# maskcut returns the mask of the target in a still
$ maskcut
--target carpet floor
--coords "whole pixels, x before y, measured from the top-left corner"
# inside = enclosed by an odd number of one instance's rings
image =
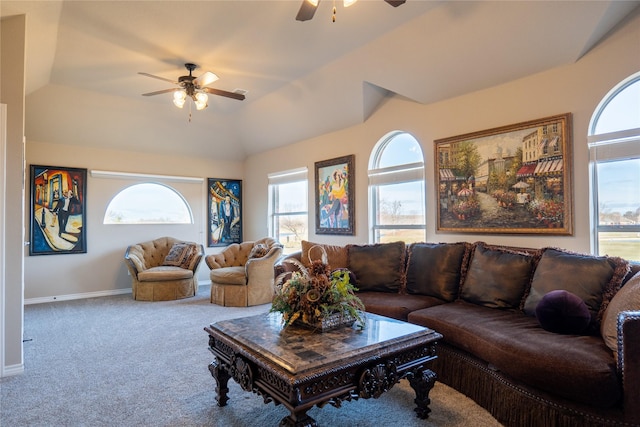
[[[265,404],[260,396],[243,391],[233,380],[229,381],[229,404],[219,408],[215,402],[215,383],[207,368],[213,357],[207,349],[208,337],[203,328],[212,322],[268,312],[270,305],[242,308],[222,307],[209,303],[209,286],[201,286],[195,297],[177,301],[161,302],[134,302],[130,294],[25,306],[24,353],[25,373],[0,380],[0,426],[9,426],[276,426],[289,412],[281,405]],[[320,426],[360,426],[399,425],[403,426],[492,427],[501,425],[471,399],[438,382],[430,394],[432,412],[428,420],[417,419],[413,410],[415,394],[405,379],[379,398],[345,402],[340,409],[328,405],[322,408],[315,407],[308,412]]]

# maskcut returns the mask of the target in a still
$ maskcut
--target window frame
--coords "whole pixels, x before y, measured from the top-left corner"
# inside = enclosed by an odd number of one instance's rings
[[[596,134],[596,129],[601,116],[612,101],[621,93],[630,86],[640,81],[640,71],[625,79],[617,85],[604,97],[595,110],[590,121],[587,140],[589,153],[589,183],[590,189],[589,193],[590,199],[590,239],[591,253],[598,256],[600,252],[600,244],[599,233],[603,232],[610,233],[640,233],[640,223],[634,224],[601,225],[598,186],[598,170],[597,165],[607,162],[618,162],[630,160],[640,160],[640,128],[624,129],[600,134]]]
[[[380,243],[378,238],[381,231],[390,230],[423,230],[423,241],[426,240],[426,209],[425,205],[426,195],[426,186],[424,160],[424,153],[418,140],[410,133],[403,131],[393,131],[381,138],[371,151],[368,171],[369,203],[369,243]],[[422,216],[425,221],[421,224],[400,224],[396,225],[382,224],[378,222],[381,201],[379,193],[382,186],[401,184],[415,182],[420,183],[422,194]],[[415,141],[420,150],[421,162],[413,162],[384,167],[379,167],[384,152],[392,144],[393,140],[402,135],[407,135]]]
[[[280,234],[279,219],[288,216],[307,216],[307,239],[309,230],[309,213],[308,188],[309,184],[308,179],[308,169],[305,167],[272,173],[268,175],[268,235],[280,243]],[[278,208],[280,195],[278,190],[280,186],[295,183],[304,183],[305,193],[304,201],[307,209],[302,211],[279,212]]]
[[[109,201],[105,209],[102,224],[105,225],[192,225],[195,223],[192,208],[187,200],[180,191],[164,183],[152,181],[143,181],[134,183],[121,188]],[[108,220],[111,204],[122,194],[140,185],[152,185],[166,189],[176,195],[182,202],[188,214],[188,222],[162,221],[158,221],[157,219],[145,221],[133,221],[117,222],[106,221]]]

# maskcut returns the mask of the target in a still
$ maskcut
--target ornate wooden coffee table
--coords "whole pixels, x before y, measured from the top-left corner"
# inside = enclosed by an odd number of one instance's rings
[[[204,329],[209,335],[209,349],[216,356],[209,369],[217,384],[216,399],[219,406],[225,406],[228,401],[228,379],[233,378],[244,390],[253,392],[263,397],[265,403],[283,404],[291,413],[281,421],[280,426],[317,426],[316,421],[305,413],[315,405],[321,407],[327,404],[340,407],[342,402],[366,398],[376,398],[393,387],[400,379],[406,378],[414,390],[417,416],[426,420],[430,411],[428,395],[437,377],[427,366],[436,358],[436,343],[442,336],[431,329],[368,313],[366,328],[361,331],[355,328],[345,327],[322,333],[292,326],[283,330],[278,312],[237,319],[217,322]]]

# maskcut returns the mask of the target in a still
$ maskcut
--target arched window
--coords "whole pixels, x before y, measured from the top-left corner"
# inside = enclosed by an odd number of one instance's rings
[[[425,198],[424,157],[419,143],[413,136],[405,132],[395,131],[382,138],[375,146],[370,157],[368,173],[369,179],[369,206],[371,230],[370,242],[379,243],[395,241],[415,242],[426,240],[425,214]]]
[[[589,141],[591,185],[590,192],[592,202],[591,215],[592,232],[591,245],[593,254],[618,256],[632,260],[640,261],[640,73],[636,73],[619,84],[605,96],[593,114],[589,128]]]
[[[142,183],[127,187],[115,195],[107,207],[103,222],[105,224],[193,224],[193,218],[191,210],[185,199],[175,190],[168,186],[156,183]]]

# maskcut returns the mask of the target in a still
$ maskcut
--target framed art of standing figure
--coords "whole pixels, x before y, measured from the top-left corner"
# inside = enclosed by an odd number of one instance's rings
[[[355,183],[354,154],[342,157],[336,158],[315,163],[315,170],[316,234],[354,235],[355,205],[354,201],[355,193]]]
[[[207,231],[209,247],[220,246],[226,246],[233,243],[242,243],[242,180],[208,178],[208,188],[207,192],[208,198],[208,229]]]
[[[30,232],[29,255],[37,255],[86,253],[86,169],[49,166],[30,165]]]
[[[573,235],[572,184],[572,152],[571,113],[560,115],[434,141],[436,165],[435,170],[436,187],[438,195],[437,231],[471,233],[536,234]]]

